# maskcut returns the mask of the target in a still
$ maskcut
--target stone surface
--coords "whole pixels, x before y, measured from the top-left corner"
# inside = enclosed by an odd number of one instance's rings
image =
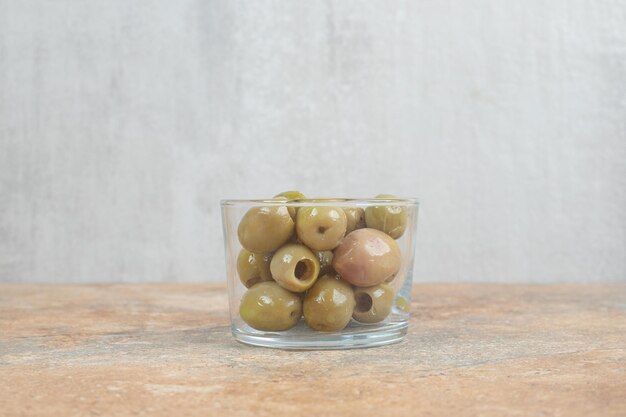
[[[295,352],[249,347],[238,343],[230,336],[226,295],[224,287],[192,284],[123,285],[31,285],[5,284],[0,286],[0,416],[138,415],[237,416],[325,415],[380,416],[432,415],[451,416],[544,416],[626,416],[626,285],[502,285],[480,284],[420,285],[415,287],[410,333],[401,344],[364,350]]]

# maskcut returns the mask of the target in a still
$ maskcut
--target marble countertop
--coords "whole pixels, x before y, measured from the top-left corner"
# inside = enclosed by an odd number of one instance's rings
[[[626,284],[504,285],[487,284],[415,285],[409,334],[400,344],[376,348],[342,351],[287,351],[250,347],[237,343],[230,335],[226,289],[219,285],[177,284],[62,285],[0,284],[0,416],[142,415],[229,416],[403,416],[414,415],[445,416],[626,416]]]

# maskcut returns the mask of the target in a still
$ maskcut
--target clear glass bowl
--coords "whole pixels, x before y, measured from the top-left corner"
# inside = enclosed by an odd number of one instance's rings
[[[266,200],[223,200],[221,204],[225,247],[227,281],[232,333],[236,340],[250,345],[286,349],[342,349],[379,346],[400,342],[407,333],[410,305],[418,205],[416,199],[386,198],[373,198],[371,199],[306,199],[283,201],[274,199]],[[281,331],[257,330],[246,323],[239,314],[242,298],[248,289],[240,280],[237,264],[239,255],[243,248],[238,237],[238,227],[243,217],[250,210],[259,210],[263,207],[276,211],[280,207],[287,207],[294,221],[294,235],[285,243],[303,243],[297,237],[295,224],[298,217],[293,215],[300,209],[306,207],[330,207],[340,210],[355,208],[366,210],[377,210],[381,213],[389,212],[393,213],[402,212],[406,214],[404,233],[395,240],[401,254],[398,271],[392,280],[385,283],[393,289],[393,299],[390,312],[382,321],[371,324],[361,323],[352,318],[344,329],[333,331],[318,331],[309,327],[304,317],[300,317],[295,326]],[[306,291],[299,293],[301,302],[305,305]],[[363,286],[349,285],[354,291]],[[331,267],[331,274],[339,276]],[[265,254],[267,260],[272,252]],[[267,278],[271,283],[273,277]]]

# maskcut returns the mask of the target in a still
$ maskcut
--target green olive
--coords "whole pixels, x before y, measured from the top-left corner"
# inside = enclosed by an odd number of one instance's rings
[[[310,288],[315,282],[318,277],[320,269],[320,265],[317,256],[309,249],[306,246],[298,244],[286,244],[279,249],[273,256],[270,265],[271,274],[275,281],[285,289],[295,292],[303,292]]]
[[[248,289],[242,298],[239,311],[241,317],[247,324],[255,329],[265,331],[280,331],[289,329],[297,324],[302,314],[302,302],[300,296],[286,290],[274,282],[261,282]]]
[[[377,323],[385,319],[390,314],[394,299],[394,293],[392,287],[384,283],[370,287],[355,288],[354,293],[356,303],[352,317],[356,320],[362,323]]]
[[[306,203],[323,203],[340,202],[344,202],[347,200],[343,198],[341,198],[319,197],[317,198],[302,198],[296,199],[299,201],[297,202]]]
[[[297,214],[296,207],[290,206],[286,206],[292,220],[295,222],[296,212]],[[286,203],[290,202],[289,201],[286,197],[275,197],[270,200],[275,201],[282,201]]]
[[[354,207],[347,207],[342,209],[346,215],[347,219],[347,226],[346,235],[354,230],[359,229],[366,227],[365,218],[365,213],[362,208]]]
[[[286,201],[290,201],[305,198],[304,194],[298,191],[287,191],[280,193],[273,197],[273,199],[277,199]],[[289,213],[294,221],[296,216],[297,208],[292,206],[288,206]]]
[[[399,206],[383,205],[381,206],[375,206],[367,207],[365,211],[365,219],[367,227],[382,231],[395,239],[397,239],[403,235],[405,231],[407,222],[407,217],[406,208]],[[380,194],[375,197],[378,198],[395,198],[395,196],[388,194]]]
[[[294,191],[293,190],[289,191],[285,191],[280,193],[275,196],[274,197],[274,198],[279,197],[284,197],[288,199],[289,200],[294,200],[301,199],[305,198],[304,194],[298,191]]]
[[[355,304],[354,294],[351,286],[337,276],[325,275],[318,279],[314,286],[308,290],[304,298],[303,307],[304,317],[308,326],[315,330],[322,331],[337,331],[345,328],[350,321],[352,316]]]
[[[332,266],[333,252],[331,251],[314,251],[317,257],[320,264],[320,275],[323,275],[332,271],[333,270]]]
[[[319,206],[321,207],[303,207],[298,210],[296,220],[296,231],[300,240],[306,245],[314,250],[330,250],[336,247],[344,236],[346,232],[347,220],[345,213],[341,208]]]
[[[286,243],[302,244],[298,238],[297,233],[294,232],[290,238],[288,239]]]
[[[273,252],[281,246],[292,236],[294,229],[294,223],[286,206],[269,206],[267,207],[253,207],[245,214],[238,227],[238,237],[241,244],[245,249],[255,253],[264,253]]]
[[[241,281],[248,289],[257,283],[272,280],[270,269],[271,254],[259,254],[251,252],[245,249],[242,249],[239,254],[237,260],[237,269],[238,275]]]
[[[403,297],[399,297],[396,302],[396,306],[402,311],[406,313],[409,313],[410,311],[410,304],[408,300],[407,299]]]

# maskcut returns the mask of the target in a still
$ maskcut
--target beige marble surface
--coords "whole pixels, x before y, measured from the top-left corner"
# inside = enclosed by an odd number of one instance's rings
[[[401,344],[364,350],[295,352],[249,347],[235,342],[230,333],[225,289],[221,286],[189,284],[127,285],[0,285],[0,416],[182,415],[269,416],[321,415],[378,416],[438,415],[443,416],[626,416],[626,285],[536,285],[444,284],[415,286],[410,332]]]

